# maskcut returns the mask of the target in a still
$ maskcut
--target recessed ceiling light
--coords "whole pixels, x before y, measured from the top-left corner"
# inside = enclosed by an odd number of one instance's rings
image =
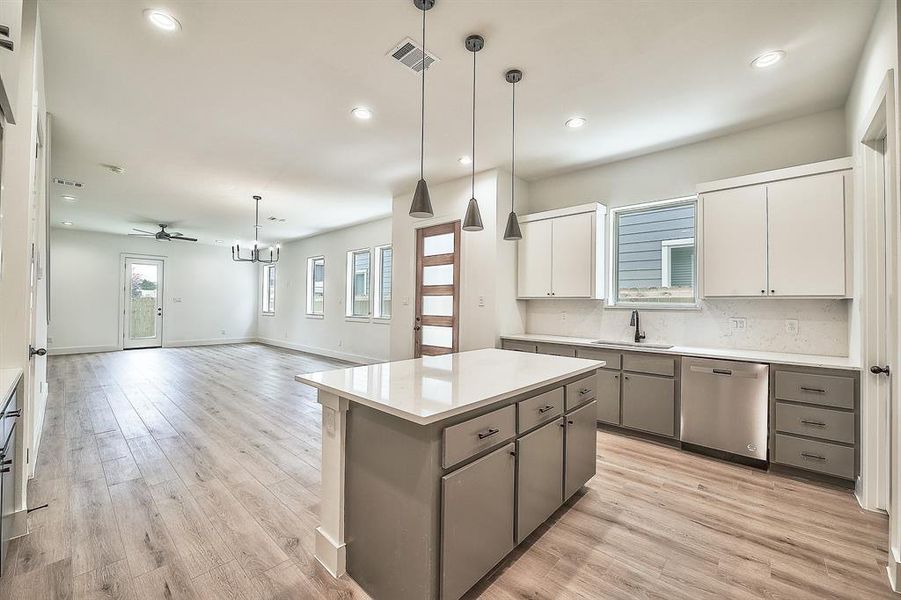
[[[586,124],[586,119],[582,117],[573,117],[565,122],[565,126],[569,128],[579,128]]]
[[[69,221],[64,221],[63,220],[62,225],[67,226],[72,226],[73,224],[73,222]]]
[[[182,26],[177,19],[165,11],[158,9],[151,9],[147,8],[144,12],[145,17],[156,27],[164,31],[171,32],[179,30]]]
[[[466,155],[459,157],[458,162],[462,165],[468,165],[472,163],[472,160],[470,156]]]
[[[63,195],[62,198],[64,201],[71,202],[76,202],[77,198],[71,195]]]
[[[372,112],[369,108],[363,107],[356,107],[351,111],[353,116],[360,120],[368,120],[372,118]]]
[[[785,56],[785,52],[781,50],[774,51],[770,51],[760,55],[752,61],[751,65],[757,68],[766,68],[774,65],[782,60]]]

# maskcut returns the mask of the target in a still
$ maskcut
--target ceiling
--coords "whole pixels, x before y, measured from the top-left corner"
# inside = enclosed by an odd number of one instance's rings
[[[72,220],[75,228],[120,233],[162,222],[205,242],[252,237],[253,194],[261,194],[262,239],[285,240],[389,215],[392,195],[411,189],[418,178],[419,78],[386,55],[405,36],[420,40],[421,15],[409,0],[253,1],[170,1],[164,5],[183,25],[174,35],[153,28],[141,13],[156,2],[46,0],[41,3],[47,105],[53,116],[53,176],[84,182],[74,204],[59,198],[72,190],[52,186],[52,224]],[[843,105],[878,3],[874,1],[679,1],[441,0],[428,15],[428,48],[441,60],[427,73],[426,179],[434,183],[467,174],[456,158],[470,153],[471,55],[462,45],[467,33],[482,33],[487,43],[478,56],[478,122],[477,170],[510,166],[510,87],[502,78],[506,68],[521,67],[525,77],[517,87],[517,173],[530,180]],[[786,59],[768,71],[750,68],[752,58],[771,48],[786,50]],[[373,109],[374,117],[366,123],[352,118],[350,109],[363,105]],[[588,118],[582,129],[565,129],[563,122],[574,114]],[[122,165],[124,174],[113,174],[100,164]],[[264,221],[270,216],[286,219],[284,223]]]

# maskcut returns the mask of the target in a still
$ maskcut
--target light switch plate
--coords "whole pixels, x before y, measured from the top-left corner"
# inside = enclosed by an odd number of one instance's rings
[[[787,334],[793,335],[797,335],[799,332],[799,321],[796,319],[786,319],[784,327]]]
[[[736,332],[734,331],[742,332],[747,329],[747,322],[746,318],[742,317],[733,317],[729,319],[730,329],[731,331]]]

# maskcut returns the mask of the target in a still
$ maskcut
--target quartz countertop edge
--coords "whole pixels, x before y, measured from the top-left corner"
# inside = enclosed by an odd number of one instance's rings
[[[20,368],[7,368],[5,369],[0,369],[0,390],[2,390],[2,396],[0,396],[0,410],[15,388],[23,374],[23,370]]]
[[[477,393],[470,394],[477,399],[428,414],[415,413],[379,400],[375,400],[351,389],[321,381],[321,378],[330,373],[339,373],[358,368],[373,368],[381,365],[371,365],[313,373],[296,375],[295,380],[299,382],[405,420],[420,425],[429,425],[456,416],[484,408],[514,397],[598,370],[604,366],[606,362],[592,359],[577,359],[562,357],[555,357],[567,361],[579,361],[578,367],[575,362],[570,367],[555,369],[555,374],[537,380],[533,379],[524,384],[513,382],[501,392],[488,394],[483,396]],[[487,349],[474,352],[509,352],[496,349]],[[380,363],[391,365],[392,363]]]
[[[606,349],[630,352],[642,352],[728,360],[736,360],[784,365],[853,370],[860,370],[862,366],[849,357],[749,350],[742,349],[706,348],[675,345],[666,349],[626,344],[622,345],[592,343],[598,338],[588,338],[542,334],[515,334],[500,336],[502,340],[510,340],[570,345],[598,349]]]

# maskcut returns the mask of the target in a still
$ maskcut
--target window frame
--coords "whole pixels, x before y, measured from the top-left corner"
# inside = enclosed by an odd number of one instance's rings
[[[307,258],[307,275],[306,308],[305,313],[307,317],[314,318],[324,318],[325,300],[325,277],[326,259],[324,255],[311,256]],[[323,273],[322,280],[322,307],[321,312],[316,312],[313,307],[314,291],[314,287],[313,272],[317,261],[321,260]]]
[[[372,272],[372,249],[368,247],[351,250],[347,251],[346,270],[345,318],[349,320],[362,321],[371,321],[373,312]],[[369,255],[369,264],[366,276],[366,284],[368,291],[368,312],[364,315],[354,313],[354,282],[356,275],[354,268],[356,256],[364,253]]]
[[[269,273],[276,274],[276,265],[272,264],[263,265],[263,269],[261,287],[261,316],[275,316],[275,310],[277,286],[277,277],[271,277]]]
[[[699,199],[697,194],[668,199],[627,205],[611,208],[608,214],[609,262],[608,295],[606,306],[612,308],[655,310],[698,310],[700,306],[700,295],[699,248],[698,241],[700,237],[699,208]],[[682,238],[664,241],[671,243],[670,247],[683,247],[688,245],[686,240],[694,240],[694,264],[693,301],[681,303],[671,302],[638,302],[619,299],[619,278],[618,265],[619,261],[618,224],[620,215],[678,206],[689,205],[694,207],[695,220],[694,224],[695,234],[693,238]],[[665,251],[666,245],[662,248],[661,281],[661,288],[664,282],[663,261],[670,258],[669,252]],[[677,245],[673,242],[684,242]]]
[[[394,265],[393,254],[393,248],[391,244],[384,244],[373,247],[373,251],[375,262],[375,271],[377,275],[375,278],[371,278],[372,283],[371,290],[372,304],[371,311],[373,320],[382,321],[380,322],[390,321],[393,313],[393,269]],[[383,315],[381,311],[382,307],[382,297],[383,269],[384,253],[386,250],[391,251],[390,279],[389,298],[392,302],[391,310],[387,316]]]

